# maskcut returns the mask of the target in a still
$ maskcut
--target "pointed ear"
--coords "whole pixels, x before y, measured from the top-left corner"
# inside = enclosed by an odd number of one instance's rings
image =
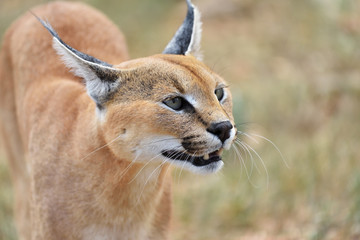
[[[121,76],[121,71],[117,69],[113,68],[113,66],[96,58],[81,52],[71,47],[62,41],[55,30],[51,26],[50,24],[42,20],[35,15],[35,16],[41,23],[51,34],[53,37],[53,47],[62,58],[67,67],[71,68],[74,74],[84,79],[86,84],[86,88],[89,95],[95,102],[99,109],[103,108],[104,103],[111,97],[112,93],[116,91],[120,85]]]
[[[187,15],[183,23],[180,27],[175,34],[173,38],[168,44],[163,52],[165,54],[192,55],[200,60],[202,59],[202,55],[200,51],[201,33],[202,30],[201,27],[202,24],[200,18],[200,14],[198,10],[191,2],[191,0],[187,0],[188,10]]]

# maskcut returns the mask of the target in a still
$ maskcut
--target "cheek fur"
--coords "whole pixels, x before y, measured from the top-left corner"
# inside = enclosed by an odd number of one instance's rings
[[[128,133],[133,133],[135,138],[147,137],[153,134],[173,135],[178,136],[177,130],[180,129],[183,124],[178,116],[173,116],[174,113],[167,111],[156,104],[155,103],[143,101],[143,102],[121,104],[111,107],[109,107],[106,118],[102,127],[110,134],[118,135],[125,131]]]

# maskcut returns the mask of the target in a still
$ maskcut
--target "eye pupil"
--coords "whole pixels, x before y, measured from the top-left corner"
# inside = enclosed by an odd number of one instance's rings
[[[221,101],[222,100],[224,96],[224,92],[223,88],[220,88],[215,90],[215,95],[216,95],[218,100]]]
[[[168,100],[164,101],[164,105],[165,104],[169,107],[175,110],[181,110],[183,107],[183,99],[180,97],[176,97],[172,98]]]

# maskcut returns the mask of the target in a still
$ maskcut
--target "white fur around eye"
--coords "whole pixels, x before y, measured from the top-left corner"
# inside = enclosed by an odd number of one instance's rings
[[[185,95],[184,98],[195,108],[199,107],[197,102],[195,98],[191,95]]]

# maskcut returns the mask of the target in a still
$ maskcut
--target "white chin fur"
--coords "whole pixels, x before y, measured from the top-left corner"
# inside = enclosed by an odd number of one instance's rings
[[[217,172],[223,167],[224,163],[222,160],[208,164],[209,165],[198,167],[200,166],[195,166],[189,162],[183,161],[166,159],[166,161],[170,162],[171,164],[181,168],[192,172],[196,174],[203,174],[201,175],[209,174]]]

